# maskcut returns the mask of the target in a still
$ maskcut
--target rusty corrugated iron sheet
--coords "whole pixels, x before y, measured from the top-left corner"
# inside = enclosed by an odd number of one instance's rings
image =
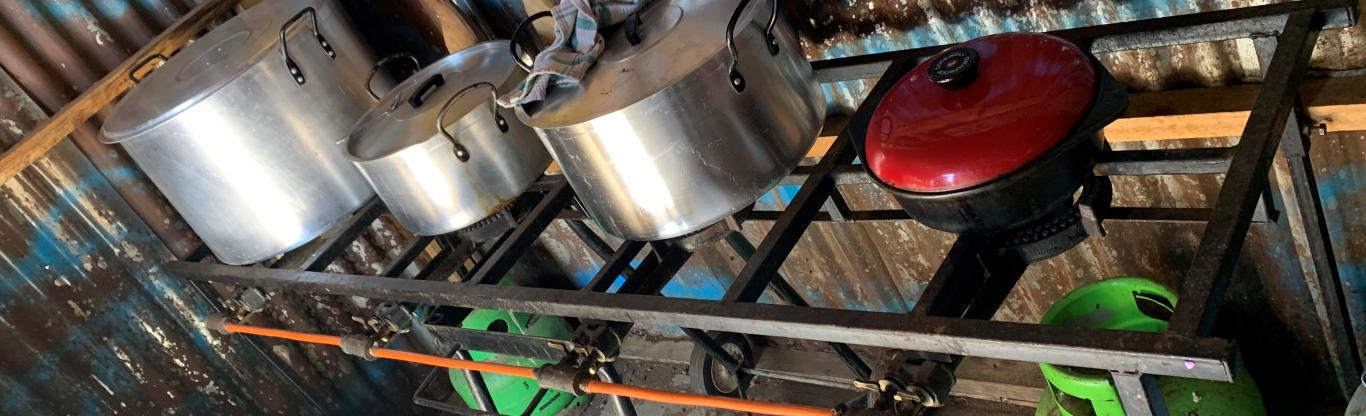
[[[405,396],[411,391],[412,369],[390,363],[366,363],[330,350],[304,349],[292,343],[265,342],[265,352],[291,368],[319,403],[315,406],[271,368],[265,357],[239,339],[205,333],[197,322],[208,312],[206,304],[182,282],[161,276],[155,265],[191,250],[198,241],[121,149],[97,143],[99,115],[47,158],[4,187],[6,209],[0,212],[0,273],[6,289],[0,291],[0,321],[16,346],[0,352],[0,415],[36,411],[40,414],[146,414],[169,408],[192,413],[258,413],[309,414],[388,407],[398,414],[411,412]],[[181,0],[113,1],[37,0],[0,2],[0,77],[4,78],[0,109],[0,143],[13,143],[47,114],[59,109],[194,5]],[[274,300],[276,306],[259,318],[278,326],[341,334],[362,331],[353,317],[366,315],[366,305],[350,299],[290,295]],[[373,273],[391,260],[410,238],[387,216],[375,221],[329,270]]]
[[[196,414],[276,412],[306,414],[317,413],[265,363],[264,356],[251,354],[240,338],[226,338],[209,332],[195,319],[209,312],[210,305],[193,295],[186,282],[159,273],[158,265],[171,258],[168,250],[130,210],[107,181],[72,143],[62,143],[32,168],[0,187],[0,276],[0,330],[6,334],[6,348],[0,348],[0,414],[146,414],[173,411]],[[0,147],[7,147],[44,117],[9,78],[0,74],[0,125]]]
[[[49,114],[54,113],[134,52],[189,8],[181,1],[154,1],[146,2],[102,1],[92,6],[85,2],[62,0],[0,1],[0,66]],[[72,142],[89,158],[134,210],[177,255],[188,253],[198,243],[192,232],[121,149],[98,142],[98,127],[107,110],[77,129],[71,137]]]
[[[812,59],[827,59],[955,43],[990,34],[1017,31],[1047,31],[1281,2],[1262,0],[1182,0],[1176,1],[1132,0],[1119,2],[1095,0],[1003,0],[981,1],[939,0],[855,0],[833,1],[804,0],[787,3],[786,14],[798,30],[807,55]],[[1102,54],[1098,57],[1120,80],[1135,90],[1151,91],[1194,86],[1220,86],[1258,79],[1260,75],[1251,41],[1238,40]],[[1327,70],[1366,68],[1366,28],[1358,27],[1323,32],[1312,59],[1312,68]],[[837,106],[852,108],[871,85],[861,80],[828,85],[826,91]]]

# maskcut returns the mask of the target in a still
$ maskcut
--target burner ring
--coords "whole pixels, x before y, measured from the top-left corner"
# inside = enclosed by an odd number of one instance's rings
[[[998,242],[997,249],[1006,252],[1012,253],[1031,263],[1042,261],[1060,254],[1076,246],[1090,236],[1086,229],[1082,213],[1083,207],[1102,212],[1111,205],[1113,192],[1111,183],[1108,177],[1091,175],[1084,183],[1081,195],[1072,205],[1064,206],[1048,215],[1019,227],[996,234],[993,239]]]

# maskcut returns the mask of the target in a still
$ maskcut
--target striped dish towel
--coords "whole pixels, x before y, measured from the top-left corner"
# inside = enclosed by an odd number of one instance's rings
[[[542,100],[546,97],[547,89],[552,85],[563,87],[577,87],[583,76],[603,51],[605,41],[598,30],[623,21],[647,0],[562,0],[551,10],[555,23],[555,41],[535,57],[531,73],[514,90],[498,98],[498,104],[504,107],[511,107]]]

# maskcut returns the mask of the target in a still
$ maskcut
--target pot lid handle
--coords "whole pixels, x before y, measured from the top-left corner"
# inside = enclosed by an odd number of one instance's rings
[[[406,52],[399,52],[385,57],[375,63],[372,67],[366,79],[365,86],[367,92],[372,99],[379,100],[380,96],[373,91],[372,84],[373,78],[377,75],[379,70],[384,66],[400,59],[405,59],[410,61],[416,70],[420,70],[422,66],[416,57],[410,53]]]
[[[152,69],[144,72],[143,78],[155,70],[155,68],[166,63],[169,59],[166,55],[159,53],[155,53],[144,58],[137,64],[130,68],[127,74],[129,79],[135,84],[141,83],[142,78],[136,75],[139,69],[147,66],[153,61],[158,60],[162,61],[157,66]]]
[[[279,41],[281,45],[281,51],[284,62],[290,74],[297,84],[301,85],[305,83],[305,77],[301,69],[290,56],[286,36],[287,30],[295,23],[302,19],[304,15],[308,15],[312,23],[311,31],[321,48],[331,59],[335,59],[336,54],[330,44],[320,32],[315,9],[311,5],[303,9],[283,24],[279,31]]]
[[[497,97],[497,89],[492,83],[486,82],[479,82],[467,86],[456,93],[452,97],[447,100],[439,112],[436,121],[437,130],[454,145],[456,158],[462,162],[468,161],[469,157],[468,150],[447,130],[443,121],[452,104],[466,93],[476,88],[483,87],[488,87],[490,95],[489,107],[500,132],[507,132],[509,127],[507,122],[497,111],[496,101]]]
[[[975,49],[965,46],[959,46],[938,55],[930,65],[927,70],[930,81],[946,89],[955,90],[967,86],[976,78],[978,67],[980,63],[980,55]]]
[[[726,44],[732,60],[729,70],[729,75],[732,87],[737,93],[743,91],[746,85],[743,75],[737,69],[739,59],[734,38],[735,27],[741,15],[749,4],[751,0],[741,0],[732,14],[726,29]],[[776,56],[779,51],[779,46],[773,32],[778,14],[778,5],[777,0],[771,0],[771,7],[772,11],[765,32],[765,39],[770,55]]]

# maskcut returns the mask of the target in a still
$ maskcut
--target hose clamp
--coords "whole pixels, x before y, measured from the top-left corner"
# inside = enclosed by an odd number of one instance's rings
[[[538,384],[542,387],[571,393],[577,396],[583,396],[588,394],[585,388],[591,373],[583,369],[587,367],[578,367],[562,364],[549,364],[536,369],[534,373]]]
[[[340,348],[344,353],[362,358],[368,361],[373,361],[377,359],[373,354],[374,341],[369,337],[358,335],[349,335],[341,337]]]

